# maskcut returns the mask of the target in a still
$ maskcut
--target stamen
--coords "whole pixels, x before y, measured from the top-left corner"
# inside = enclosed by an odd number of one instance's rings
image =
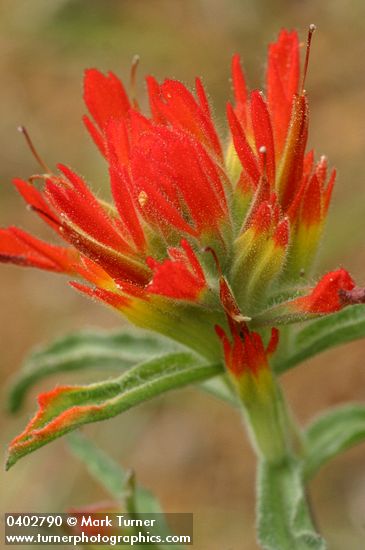
[[[307,38],[306,54],[305,58],[303,74],[303,77],[301,89],[302,93],[304,92],[304,89],[307,72],[309,63],[309,58],[310,54],[311,44],[313,34],[316,29],[316,25],[312,24],[309,27]]]
[[[44,169],[46,173],[51,173],[51,172],[47,165],[43,160],[35,148],[35,147],[30,137],[28,132],[24,126],[20,126],[16,129],[23,134],[30,150],[36,160],[40,166]]]
[[[137,89],[136,80],[137,70],[140,60],[140,59],[139,55],[134,55],[131,66],[130,75],[130,93],[132,101],[133,107],[138,110],[139,110],[139,106],[137,98]]]

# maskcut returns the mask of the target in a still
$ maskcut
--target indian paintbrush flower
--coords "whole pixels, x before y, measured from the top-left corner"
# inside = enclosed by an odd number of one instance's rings
[[[313,151],[307,151],[308,123],[308,99],[304,86],[313,26],[309,31],[304,70],[300,73],[300,46],[297,32],[282,30],[277,40],[269,46],[265,91],[249,91],[238,55],[232,61],[233,102],[227,105],[228,135],[222,140],[215,127],[208,99],[201,81],[197,78],[194,94],[180,82],[169,79],[160,84],[152,77],[146,78],[151,115],[143,114],[135,97],[129,98],[122,81],[113,73],[103,74],[94,68],[85,72],[84,98],[89,114],[84,117],[85,126],[107,163],[113,203],[108,204],[92,193],[84,179],[68,167],[59,164],[57,174],[45,167],[45,173],[26,180],[15,179],[14,184],[29,207],[65,241],[64,246],[48,244],[13,226],[0,231],[0,261],[66,274],[76,280],[71,283],[74,288],[119,310],[135,325],[159,332],[189,347],[208,359],[219,359],[223,343],[226,366],[248,411],[256,403],[267,403],[269,412],[276,391],[268,357],[275,351],[279,325],[329,314],[365,298],[361,290],[354,294],[355,283],[344,269],[327,273],[315,285],[311,285],[311,271],[326,218],[335,179],[335,171],[329,172],[326,157],[316,162]],[[63,390],[59,388],[46,399],[60,399]],[[265,346],[270,331],[274,337]]]

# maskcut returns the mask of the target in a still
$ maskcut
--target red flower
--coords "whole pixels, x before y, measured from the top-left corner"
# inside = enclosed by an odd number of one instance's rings
[[[137,326],[154,330],[188,346],[217,366],[223,351],[227,371],[242,400],[260,451],[266,459],[280,463],[286,453],[286,442],[280,427],[283,420],[278,389],[268,363],[278,344],[278,326],[336,312],[343,307],[365,302],[365,289],[357,287],[345,269],[329,272],[310,289],[308,280],[328,210],[336,172],[329,172],[325,156],[316,163],[313,151],[306,152],[309,119],[308,100],[304,87],[312,31],[311,27],[302,77],[298,34],[282,30],[277,41],[269,46],[265,92],[249,91],[238,55],[232,58],[233,102],[227,105],[228,146],[225,152],[213,121],[207,96],[200,80],[196,79],[195,94],[174,79],[159,83],[151,76],[147,80],[151,116],[142,115],[137,99],[130,99],[118,77],[111,73],[106,76],[93,68],[85,73],[84,98],[90,115],[84,117],[86,128],[107,162],[113,204],[108,204],[93,194],[84,180],[69,168],[59,164],[57,173],[51,173],[30,144],[31,149],[47,173],[13,182],[26,203],[67,244],[63,246],[48,244],[14,227],[0,230],[0,262],[35,267],[68,275],[74,288],[115,308]],[[85,389],[75,386],[60,387],[39,396],[39,410],[22,434],[12,441],[10,464],[29,451],[81,424],[117,414],[113,399],[100,399],[98,385]],[[271,329],[271,339],[265,347],[267,328]],[[120,385],[114,384],[110,392],[120,392]]]
[[[233,56],[232,69],[234,103],[228,104],[229,146],[225,155],[213,121],[208,100],[201,81],[197,78],[195,95],[178,81],[166,80],[160,84],[152,77],[147,78],[151,116],[142,115],[136,100],[131,101],[118,77],[111,73],[106,76],[94,69],[85,72],[84,97],[89,113],[84,119],[87,129],[107,161],[114,204],[106,204],[92,193],[84,180],[68,167],[58,165],[59,173],[37,176],[42,185],[17,179],[14,183],[26,202],[66,243],[65,247],[47,244],[16,228],[2,229],[0,235],[0,261],[41,268],[85,279],[88,285],[73,281],[74,287],[119,309],[135,324],[162,332],[212,357],[218,354],[213,328],[216,324],[225,325],[225,314],[237,319],[258,319],[271,302],[271,289],[298,280],[311,266],[328,210],[335,174],[329,174],[324,156],[315,164],[313,151],[306,153],[308,129],[308,101],[303,86],[308,59],[307,55],[303,78],[300,83],[299,42],[296,32],[282,30],[277,41],[269,46],[265,93],[255,90],[249,92],[238,56]],[[342,271],[327,275],[308,295],[286,302],[290,312],[317,314],[330,313],[352,301],[339,296],[339,290],[352,291],[349,277]],[[263,358],[260,336],[245,332],[243,337],[233,333],[233,349],[241,351],[243,364],[254,366],[249,357]],[[208,248],[213,250],[216,262],[204,251]],[[248,352],[253,345],[257,354]]]

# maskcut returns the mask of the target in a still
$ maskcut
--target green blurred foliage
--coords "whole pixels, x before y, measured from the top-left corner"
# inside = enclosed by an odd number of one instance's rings
[[[229,69],[231,54],[241,52],[251,86],[263,85],[265,47],[283,26],[298,28],[304,40],[309,22],[318,26],[313,45],[307,88],[311,103],[311,143],[319,154],[326,153],[340,173],[322,252],[321,268],[337,267],[341,262],[350,268],[361,284],[365,283],[365,250],[364,227],[365,197],[364,175],[365,3],[359,0],[204,0],[0,0],[1,87],[0,208],[1,225],[17,224],[47,238],[50,233],[26,210],[10,184],[12,176],[26,177],[39,170],[15,127],[24,123],[48,165],[63,161],[88,178],[96,191],[107,194],[107,180],[104,164],[82,127],[82,69],[94,66],[119,73],[128,86],[131,59],[136,52],[141,58],[138,85],[141,104],[146,105],[143,75],[152,73],[160,79],[170,75],[192,86],[196,75],[202,76],[212,101],[218,127],[225,136],[224,105],[230,94]],[[254,549],[253,475],[255,463],[248,445],[242,438],[239,418],[222,404],[189,390],[153,402],[112,421],[85,430],[127,467],[134,467],[142,484],[157,492],[167,511],[194,511],[196,549]],[[0,289],[3,381],[16,370],[23,355],[35,343],[80,326],[116,327],[122,321],[113,313],[80,297],[60,277],[8,267],[2,268]],[[4,511],[59,511],[106,497],[68,454],[61,440],[24,461],[1,479]],[[315,508],[332,550],[360,550],[364,549],[365,477],[363,466],[365,450],[363,445],[328,466],[313,484]],[[324,407],[352,399],[365,400],[364,343],[357,343],[323,355],[285,376],[285,385],[302,421]],[[28,400],[25,412],[14,419],[3,412],[1,421],[3,444],[20,431],[35,406],[34,397]],[[67,376],[67,382],[85,382],[84,376]]]

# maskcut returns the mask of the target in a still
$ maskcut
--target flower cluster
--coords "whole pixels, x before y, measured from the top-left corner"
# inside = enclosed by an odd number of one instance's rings
[[[308,131],[308,100],[303,86],[308,60],[308,48],[303,74],[300,70],[300,46],[297,33],[281,30],[277,41],[269,45],[265,92],[249,89],[237,54],[232,61],[233,102],[227,105],[228,135],[223,143],[215,127],[208,99],[201,81],[197,78],[194,94],[177,80],[166,80],[161,84],[152,77],[146,78],[151,115],[142,114],[136,98],[129,98],[121,81],[112,72],[105,75],[94,68],[85,72],[84,97],[89,114],[84,119],[86,127],[107,163],[114,204],[108,204],[93,194],[84,180],[68,167],[59,164],[58,172],[13,182],[30,208],[48,224],[66,244],[50,245],[14,226],[0,231],[0,260],[66,274],[77,281],[71,283],[73,287],[112,306],[138,326],[157,331],[186,345],[210,359],[221,356],[220,339],[223,343],[227,367],[235,378],[241,378],[246,371],[256,378],[262,369],[268,370],[267,355],[275,350],[277,331],[265,350],[262,339],[268,328],[333,312],[363,297],[346,271],[341,269],[326,274],[314,287],[310,285],[310,272],[326,218],[336,174],[329,171],[326,158],[315,161],[313,151],[306,151]]]

